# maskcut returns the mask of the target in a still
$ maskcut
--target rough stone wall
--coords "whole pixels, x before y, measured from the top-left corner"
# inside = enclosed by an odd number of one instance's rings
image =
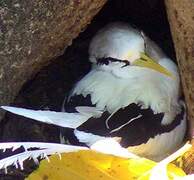
[[[187,106],[188,110],[188,116],[190,124],[190,133],[193,138],[194,136],[194,1],[192,0],[165,0],[166,6],[167,11],[172,34],[176,52],[177,59],[179,66],[179,67],[181,74],[183,88]]]
[[[0,105],[6,105],[13,101],[14,98],[24,83],[36,73],[42,66],[47,64],[53,57],[61,55],[64,52],[65,48],[71,44],[73,39],[89,24],[91,20],[98,12],[107,0],[51,0],[47,1],[43,0],[35,0],[31,1],[21,0],[15,0],[11,1],[3,0],[0,3]],[[4,114],[0,109],[0,120]]]

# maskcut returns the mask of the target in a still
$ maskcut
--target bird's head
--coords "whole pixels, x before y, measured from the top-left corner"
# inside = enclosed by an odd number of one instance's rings
[[[158,60],[150,57],[146,52],[146,44],[144,36],[141,31],[135,29],[124,23],[113,23],[106,26],[97,33],[92,40],[89,48],[89,52],[90,60],[94,65],[96,67],[109,71],[116,69],[120,71],[130,67],[141,67],[150,69],[169,76],[173,76],[166,68],[159,64]]]

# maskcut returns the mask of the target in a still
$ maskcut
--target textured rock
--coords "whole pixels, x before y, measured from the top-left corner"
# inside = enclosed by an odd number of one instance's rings
[[[166,6],[167,11],[170,25],[176,52],[177,59],[179,67],[181,74],[183,88],[186,102],[188,111],[189,129],[190,133],[189,134],[192,140],[192,149],[186,155],[183,159],[183,167],[186,172],[190,174],[194,173],[194,168],[193,164],[194,160],[193,154],[194,150],[194,0],[183,0],[179,1],[173,0],[165,0]]]
[[[6,105],[13,101],[14,98],[24,83],[34,75],[42,66],[47,64],[54,57],[61,55],[64,51],[66,47],[70,45],[72,41],[86,26],[100,9],[105,4],[106,0],[86,0],[82,1],[76,0],[49,0],[51,1],[39,0],[30,1],[22,0],[9,1],[3,0],[0,3],[0,105]],[[0,111],[0,120],[2,117],[4,112]]]
[[[192,0],[183,0],[179,1],[175,0],[166,0],[165,2],[172,34],[175,46],[176,54],[179,67],[181,73],[183,88],[185,96],[188,109],[188,116],[190,124],[190,133],[194,138],[194,1]]]

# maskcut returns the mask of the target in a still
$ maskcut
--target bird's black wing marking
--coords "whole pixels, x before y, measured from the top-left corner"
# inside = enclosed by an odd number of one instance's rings
[[[89,94],[85,97],[82,95],[76,95],[76,94],[70,97],[71,98],[66,98],[64,103],[63,106],[64,106],[63,108],[65,111],[66,112],[72,113],[77,112],[76,109],[77,106],[94,106],[91,101],[91,96]],[[79,142],[79,141],[75,135],[74,134],[74,129],[68,128],[60,128],[61,137],[62,136],[63,136],[65,140],[71,144],[76,145],[86,145],[84,144]]]
[[[139,105],[133,103],[126,107],[121,109],[111,116],[108,122],[109,126],[107,128],[106,122],[107,118],[111,115],[107,112],[104,112],[101,117],[97,118],[91,118],[86,122],[79,127],[78,126],[78,130],[90,133],[97,135],[109,137],[121,137],[121,145],[124,147],[139,145],[143,143],[146,143],[149,139],[154,137],[159,134],[166,133],[164,132],[169,132],[179,125],[183,118],[185,110],[183,106],[181,113],[177,115],[172,123],[168,125],[160,125],[164,115],[163,113],[154,114],[150,108],[146,109],[142,109]],[[132,122],[131,119],[135,119]]]
[[[79,127],[77,129],[84,132],[96,134],[96,135],[109,136],[111,131],[116,128],[126,123],[131,119],[139,115],[139,106],[133,103],[125,108],[119,110],[112,115],[107,111],[104,112],[101,117],[97,118],[93,117],[88,120],[88,121],[84,123]],[[108,122],[108,128],[107,125],[107,119],[109,119]]]

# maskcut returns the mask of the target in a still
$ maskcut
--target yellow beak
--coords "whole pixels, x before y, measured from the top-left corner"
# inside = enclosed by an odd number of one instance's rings
[[[166,75],[170,77],[173,77],[172,73],[170,72],[165,68],[159,64],[154,60],[148,56],[144,53],[141,53],[141,55],[140,59],[135,60],[132,64],[133,65],[143,67],[149,68],[161,73]]]

